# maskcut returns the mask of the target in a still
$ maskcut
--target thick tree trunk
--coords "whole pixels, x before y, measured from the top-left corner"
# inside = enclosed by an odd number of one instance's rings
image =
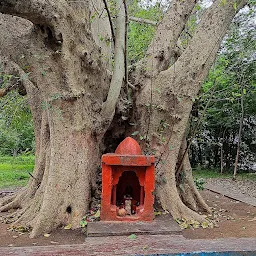
[[[198,193],[193,183],[189,161],[187,155],[180,154],[182,146],[182,140],[185,135],[190,112],[191,112],[193,101],[199,91],[200,87],[207,75],[216,55],[223,37],[236,12],[233,5],[233,1],[227,1],[226,5],[221,5],[219,1],[215,1],[213,5],[205,12],[194,36],[185,50],[175,63],[165,71],[158,73],[151,72],[137,74],[137,81],[147,80],[138,95],[136,101],[136,108],[138,119],[139,136],[144,139],[144,143],[145,149],[153,149],[159,159],[159,163],[157,166],[157,179],[158,181],[157,194],[163,207],[167,210],[170,211],[174,218],[196,219],[202,221],[203,217],[193,211],[202,208],[208,211],[210,210]],[[178,174],[184,176],[186,180],[185,184],[181,184],[184,179],[177,180],[176,171],[181,163],[182,159],[184,159],[182,171]],[[180,196],[178,189],[181,185],[191,192]],[[237,5],[240,9],[247,1],[241,1]],[[154,63],[156,60],[152,58],[152,66],[156,66]],[[161,61],[165,62],[163,54]],[[183,202],[188,203],[189,209]]]
[[[235,180],[237,175],[238,163],[240,151],[241,138],[243,125],[244,117],[244,85],[242,85],[241,90],[241,113],[239,129],[238,138],[237,149],[235,163],[234,165],[233,178]]]
[[[22,19],[3,15],[0,18],[4,21],[1,25],[1,30],[12,32],[1,41],[1,54],[6,56],[1,63],[5,72],[9,74],[17,74],[27,91],[35,126],[36,146],[36,159],[34,173],[27,186],[17,194],[0,202],[0,211],[7,211],[13,208],[19,210],[11,216],[12,220],[22,225],[32,227],[31,237],[50,231],[59,226],[71,224],[73,228],[77,228],[80,221],[87,211],[91,198],[91,189],[96,187],[96,172],[100,162],[100,147],[101,139],[107,128],[101,122],[102,118],[100,114],[104,98],[106,98],[109,82],[104,62],[101,58],[101,49],[94,41],[90,30],[90,14],[86,8],[76,12],[69,6],[52,1],[56,13],[39,13],[40,18],[32,13],[36,4],[32,1],[27,1],[26,5],[10,4],[5,1],[0,3],[0,12],[13,13],[38,24],[34,25]],[[17,46],[16,37],[20,37],[22,42],[20,46]],[[21,69],[26,66],[30,72],[29,76]],[[42,9],[46,8],[46,1],[41,1]]]

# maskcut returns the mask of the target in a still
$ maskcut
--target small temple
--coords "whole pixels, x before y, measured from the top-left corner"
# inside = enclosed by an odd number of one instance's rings
[[[154,198],[153,194],[155,182],[154,175],[154,156],[146,156],[142,154],[142,151],[137,141],[130,137],[126,137],[119,145],[114,153],[110,153],[102,155],[102,191],[101,214],[101,220],[106,221],[152,221],[154,217],[154,212],[153,208]]]

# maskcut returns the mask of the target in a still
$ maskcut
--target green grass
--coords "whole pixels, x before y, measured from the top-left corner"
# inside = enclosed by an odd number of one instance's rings
[[[0,188],[17,187],[25,186],[30,176],[28,172],[33,173],[34,163],[34,159],[36,158],[32,155],[28,155],[26,156],[19,156],[15,157],[9,156],[0,156]],[[218,170],[194,169],[193,174],[194,178],[200,179],[201,178],[205,179],[210,178],[232,178],[232,173],[224,173],[221,175]],[[243,179],[256,180],[256,173],[238,173],[237,179]]]
[[[211,178],[231,178],[233,177],[233,173],[229,172],[229,173],[224,172],[223,174],[220,174],[219,170],[209,169],[193,169],[193,174],[194,178],[199,178],[197,179],[204,178],[204,179]],[[238,173],[237,175],[237,179],[243,179],[256,180],[256,173],[250,172],[252,173]]]
[[[19,156],[15,157],[9,156],[0,156],[0,188],[20,187],[26,185],[29,178],[30,177],[29,172],[31,173],[33,172],[34,164],[34,156],[30,155],[26,156]]]

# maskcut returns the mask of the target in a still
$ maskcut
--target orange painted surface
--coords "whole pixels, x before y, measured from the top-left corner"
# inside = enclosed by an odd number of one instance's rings
[[[106,154],[102,156],[102,192],[101,215],[101,220],[108,221],[152,221],[154,216],[153,207],[154,199],[153,195],[155,179],[154,178],[154,156],[144,156],[138,143],[133,139],[128,137],[120,143],[115,152],[115,154]],[[123,216],[123,212],[127,213]]]

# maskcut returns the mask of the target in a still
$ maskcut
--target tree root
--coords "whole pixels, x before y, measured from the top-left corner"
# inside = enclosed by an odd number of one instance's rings
[[[189,206],[192,210],[197,211],[204,211],[211,214],[211,210],[209,206],[208,206],[196,187],[195,183],[194,182],[192,174],[192,170],[189,159],[188,154],[186,153],[183,166],[184,180],[184,191],[180,190],[181,197],[184,203]]]
[[[158,193],[160,196],[160,201],[165,210],[169,211],[173,218],[176,219],[181,219],[192,220],[200,222],[200,223],[205,221],[205,217],[192,210],[185,205],[182,201],[178,193],[177,189],[172,186],[167,182],[164,186],[158,187],[161,191],[161,193],[158,189]]]

